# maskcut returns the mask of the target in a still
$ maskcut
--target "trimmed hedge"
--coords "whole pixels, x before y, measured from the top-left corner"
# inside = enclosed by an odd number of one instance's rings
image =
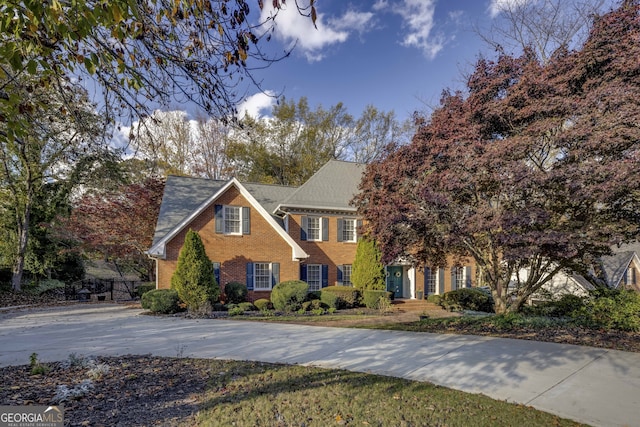
[[[387,300],[390,305],[391,301],[391,297],[393,293],[388,291],[382,290],[364,290],[362,300],[365,306],[368,308],[376,309],[380,307],[380,302],[381,298]]]
[[[140,298],[146,293],[152,290],[155,290],[156,288],[155,282],[148,282],[146,283],[141,283],[136,289],[136,293],[139,298]]]
[[[609,330],[636,331],[640,331],[640,293],[630,290],[598,289],[590,292],[591,297],[587,299],[584,306],[581,310],[573,312],[572,317],[588,326],[602,328]]]
[[[309,286],[307,283],[299,280],[292,280],[279,283],[272,289],[271,296],[271,300],[275,309],[280,311],[293,312],[297,311],[301,308],[302,304],[306,299]]]
[[[238,304],[247,301],[248,291],[246,285],[242,283],[238,282],[230,282],[225,285],[224,291],[226,299],[225,301],[227,304],[231,303]]]
[[[345,286],[330,286],[321,289],[321,300],[331,307],[323,298],[329,298],[326,296],[323,297],[327,292],[335,294],[337,298],[337,300],[335,308],[342,309],[348,308],[352,308],[356,307],[360,305],[360,294],[359,290],[353,287]]]
[[[254,304],[256,308],[260,311],[269,310],[273,308],[273,306],[270,300],[262,298],[263,299],[259,299],[255,300],[253,304]]]
[[[473,311],[494,312],[493,299],[490,294],[482,290],[475,288],[462,288],[443,294],[440,304],[442,307],[450,311],[469,310]]]
[[[152,290],[144,293],[141,299],[141,304],[142,308],[155,313],[170,314],[180,311],[179,302],[180,302],[177,291],[170,289],[158,289],[156,290]]]
[[[324,304],[330,308],[337,309],[338,307],[339,302],[339,298],[337,294],[332,292],[326,291],[321,291],[320,294],[320,301]],[[316,301],[318,300],[313,300]]]

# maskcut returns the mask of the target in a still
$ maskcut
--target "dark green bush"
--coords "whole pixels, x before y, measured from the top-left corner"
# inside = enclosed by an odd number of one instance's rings
[[[177,291],[170,289],[160,289],[156,290],[152,290],[144,293],[141,299],[141,307],[155,313],[171,314],[180,311],[179,302],[180,302]]]
[[[592,297],[588,298],[584,306],[579,310],[574,312],[572,316],[578,321],[592,327],[621,330],[626,331],[640,331],[640,294],[634,291],[628,290],[597,290],[591,293]]]
[[[376,309],[380,307],[380,302],[381,298],[385,300],[388,300],[388,304],[392,303],[391,302],[391,298],[392,292],[381,290],[364,290],[363,293],[363,298],[362,298],[364,305],[368,308]]]
[[[271,301],[267,299],[258,299],[253,303],[258,310],[260,311],[269,310],[273,308]]]
[[[137,296],[141,298],[143,294],[152,290],[156,290],[156,286],[154,282],[145,282],[147,283],[142,283],[136,288],[136,292]]]
[[[565,317],[572,316],[573,313],[581,310],[585,305],[585,298],[570,294],[566,294],[561,296],[559,300],[546,301],[530,306],[526,306],[521,310],[523,314],[551,317]]]
[[[225,303],[233,303],[238,304],[247,301],[248,291],[246,285],[242,283],[238,282],[231,282],[226,284],[224,291],[226,298]]]
[[[221,302],[217,302],[213,304],[212,305],[212,311],[226,311],[226,307]]]
[[[475,311],[494,312],[492,296],[484,291],[474,288],[463,288],[445,293],[442,297],[440,304],[442,307],[450,311],[467,310]]]
[[[307,298],[308,301],[316,300],[320,300],[321,298],[321,292],[323,291],[313,291],[308,293]]]
[[[321,292],[321,298],[322,300],[322,295],[328,292],[333,293],[337,296],[337,306],[334,308],[343,309],[348,308],[352,308],[356,307],[360,305],[360,294],[359,290],[353,287],[345,286],[328,286],[330,287],[323,288]],[[330,307],[332,306],[328,304]]]
[[[338,307],[339,302],[339,298],[337,294],[333,292],[323,290],[320,294],[320,301],[328,307],[330,308],[337,309]]]
[[[298,280],[280,282],[272,289],[271,296],[271,300],[275,309],[280,311],[293,312],[298,311],[307,297],[308,287],[308,283]]]

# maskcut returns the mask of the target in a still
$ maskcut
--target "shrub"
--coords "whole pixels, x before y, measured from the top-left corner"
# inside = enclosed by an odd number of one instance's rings
[[[367,238],[363,238],[358,241],[355,257],[352,266],[352,270],[351,281],[356,289],[363,290],[367,289],[376,290],[382,290],[386,289],[386,277],[383,265],[381,261],[381,253],[374,241]]]
[[[332,306],[322,299],[328,297],[322,295],[329,293],[334,293],[337,297],[337,302],[335,307],[339,309],[348,308],[353,308],[359,305],[360,301],[360,294],[359,290],[353,287],[345,286],[328,286],[330,287],[323,288],[321,292],[321,300],[331,307]]]
[[[308,283],[298,280],[292,280],[279,283],[272,289],[271,296],[271,300],[275,309],[280,311],[293,312],[298,311],[301,307],[302,303],[306,300],[308,289]]]
[[[391,296],[392,292],[385,291],[381,290],[363,290],[363,303],[367,308],[376,309],[380,308],[382,305],[386,306],[388,301],[389,306],[391,303]]]
[[[156,313],[171,314],[179,311],[179,299],[177,291],[170,289],[159,289],[155,290],[152,290],[142,295],[141,302],[142,308],[150,311]]]
[[[429,302],[437,305],[441,305],[442,296],[437,294],[430,294],[432,295],[428,295],[427,300]]]
[[[228,310],[228,315],[231,316],[243,315],[245,311],[242,307],[238,306],[237,306]]]
[[[640,331],[640,294],[631,290],[599,290],[592,292],[593,297],[588,299],[582,309],[573,313],[573,317],[577,319],[579,322],[583,322],[590,326],[608,329],[614,329],[628,331]]]
[[[325,291],[323,290],[320,294],[320,301],[330,308],[332,308],[337,309],[338,307],[339,302],[339,298],[337,294],[329,291]]]
[[[225,300],[226,303],[241,303],[247,301],[248,291],[246,285],[242,283],[238,282],[231,282],[226,284],[224,291],[226,299]]]
[[[145,283],[141,283],[136,289],[136,295],[140,298],[147,292],[151,291],[156,289],[156,286],[154,282],[149,282]]]
[[[546,301],[533,306],[524,306],[522,312],[526,314],[553,317],[561,317],[572,316],[573,312],[581,311],[585,304],[585,299],[581,297],[571,294],[566,294],[561,296],[558,300]]]
[[[238,307],[242,308],[245,311],[255,311],[256,309],[255,305],[253,303],[249,302],[242,302],[238,304]]]
[[[226,308],[223,303],[217,302],[213,304],[212,305],[212,310],[215,311],[226,311]]]
[[[51,279],[45,279],[40,281],[34,286],[24,290],[33,295],[41,295],[49,291],[57,289],[65,289],[65,283],[59,280]]]
[[[206,254],[204,246],[200,237],[196,231],[189,230],[185,237],[185,241],[178,258],[177,267],[171,279],[171,288],[177,291],[180,299],[185,303],[189,311],[196,312],[200,312],[209,303],[214,303],[219,299],[220,289],[215,280],[214,276],[213,266]]]
[[[462,288],[443,294],[440,305],[444,308],[450,311],[467,310],[489,312],[493,312],[493,299],[488,293],[479,289],[471,288]]]
[[[273,307],[270,300],[266,299],[258,299],[253,303],[258,310],[260,311],[269,310],[273,308]]]

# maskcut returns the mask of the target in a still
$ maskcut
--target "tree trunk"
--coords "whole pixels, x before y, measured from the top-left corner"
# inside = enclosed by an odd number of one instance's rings
[[[12,273],[12,289],[17,292],[21,291],[21,286],[28,240],[28,235],[30,219],[31,199],[31,195],[28,195],[25,205],[25,211],[23,217],[19,221],[18,249]]]

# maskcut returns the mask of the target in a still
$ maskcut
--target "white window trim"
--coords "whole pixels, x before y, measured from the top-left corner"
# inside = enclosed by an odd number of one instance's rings
[[[466,268],[465,266],[461,266],[457,267],[454,268],[456,268],[455,275],[456,282],[455,283],[455,287],[451,286],[454,290],[466,288],[467,280],[467,276],[466,278],[467,273]],[[459,286],[458,276],[458,272],[461,271],[462,273],[461,278],[462,284],[463,285]]]
[[[243,234],[243,210],[241,206],[223,205],[222,212],[223,210],[223,234],[230,235],[239,236]],[[237,209],[239,212],[239,232],[227,232],[227,209]]]
[[[307,241],[318,242],[319,242],[323,241],[322,236],[323,238],[323,221],[322,217],[318,216],[307,216],[306,231],[307,237]],[[310,235],[310,221],[313,219],[318,221],[318,238],[311,238]]]
[[[272,281],[273,274],[272,267],[273,263],[269,262],[253,262],[253,287],[255,291],[262,291],[271,290],[273,286]],[[268,287],[257,287],[257,281],[258,276],[257,273],[257,267],[259,264],[261,265],[265,264],[268,265]]]
[[[424,292],[428,295],[436,295],[440,293],[439,287],[440,275],[440,270],[441,269],[438,268],[434,269],[430,269],[429,272],[428,286],[430,285],[431,279],[431,274],[435,273],[434,280],[434,292],[430,293],[428,287]]]
[[[309,290],[310,292],[322,290],[322,265],[320,264],[308,264],[306,268],[307,268],[307,283],[309,286]],[[318,269],[318,289],[312,288],[312,284],[310,278],[310,267],[317,267]]]
[[[352,264],[343,264],[343,270],[342,275],[343,273],[342,280],[342,285],[345,286],[353,286],[353,284],[351,281],[352,274],[353,270]],[[347,277],[346,272],[347,268],[349,269],[348,280],[345,280],[345,277]]]
[[[353,243],[357,242],[357,229],[358,225],[357,223],[357,219],[353,218],[343,218],[343,230],[342,241],[344,242]],[[345,236],[346,224],[349,223],[353,225],[353,228],[352,239],[344,239]]]

